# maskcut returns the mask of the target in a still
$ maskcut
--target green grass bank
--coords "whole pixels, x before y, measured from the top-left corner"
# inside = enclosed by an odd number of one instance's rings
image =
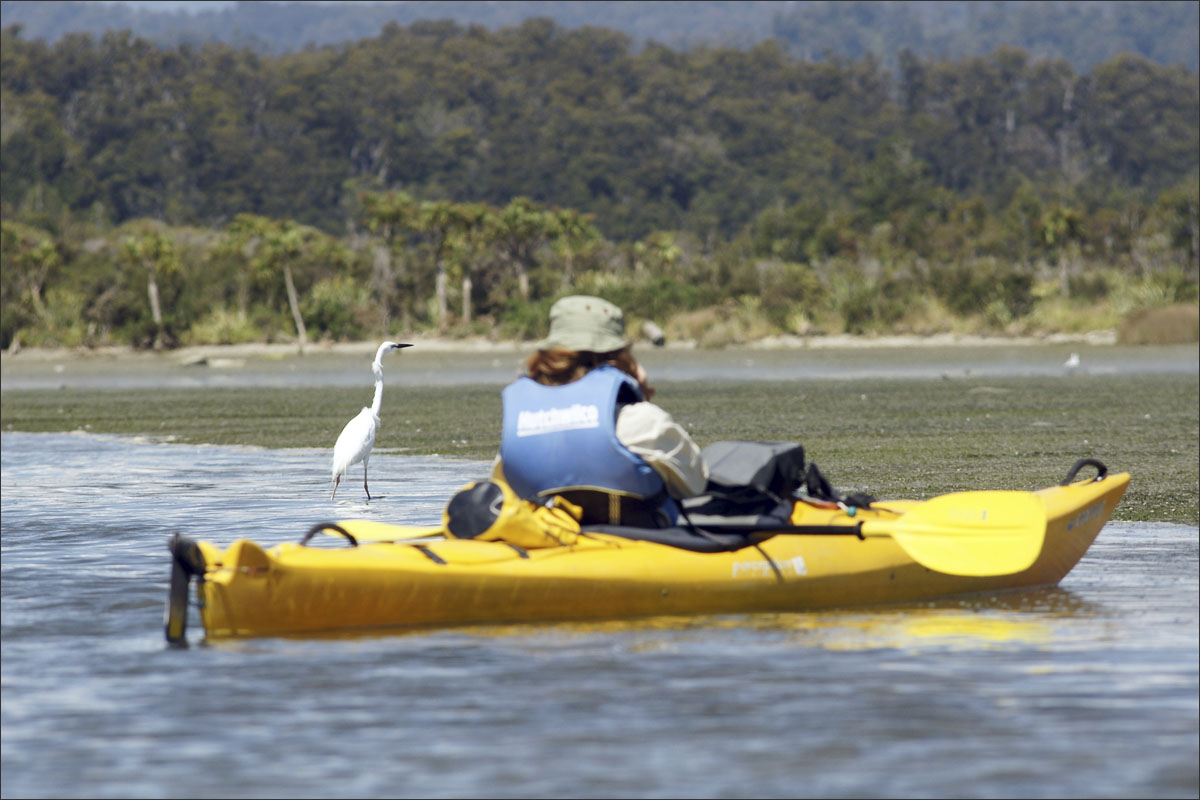
[[[882,498],[925,498],[951,491],[978,489],[1036,489],[1059,482],[1077,459],[1090,456],[1134,477],[1115,519],[1199,524],[1200,398],[1195,375],[1097,376],[1078,375],[1067,379],[1037,377],[788,381],[659,381],[656,399],[704,445],[726,439],[799,441],[836,488],[869,492]],[[2,393],[0,428],[5,431],[99,433],[148,436],[168,442],[330,449],[343,424],[361,408],[363,397],[322,387],[301,387],[283,391],[267,388],[225,388],[129,390],[15,390]],[[497,386],[406,386],[402,402],[387,395],[375,451],[490,460],[498,448],[500,397]],[[314,470],[324,469],[324,459],[314,459]]]

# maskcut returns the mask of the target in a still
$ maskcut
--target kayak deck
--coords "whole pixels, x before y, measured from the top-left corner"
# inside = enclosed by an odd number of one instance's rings
[[[500,542],[441,538],[437,528],[413,528],[357,519],[338,524],[359,541],[318,547],[286,542],[266,549],[247,539],[237,539],[226,549],[177,537],[166,633],[170,641],[185,641],[188,578],[194,576],[201,621],[209,638],[315,633],[334,630],[522,622],[594,620],[669,615],[802,610],[838,606],[889,603],[962,594],[1055,585],[1075,566],[1113,513],[1128,484],[1129,473],[1118,473],[1031,492],[1045,509],[1044,540],[1031,566],[1007,575],[952,575],[923,566],[892,536],[778,534],[742,548],[724,552],[697,552],[588,530],[572,545],[527,549]],[[880,501],[850,513],[835,504],[796,502],[791,522],[798,526],[844,526],[851,535],[858,524],[897,519],[928,501]]]

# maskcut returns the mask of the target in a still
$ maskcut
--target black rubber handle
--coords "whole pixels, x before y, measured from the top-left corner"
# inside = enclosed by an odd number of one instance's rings
[[[172,554],[172,564],[167,605],[164,614],[165,637],[171,647],[185,648],[188,646],[186,634],[188,618],[188,601],[192,578],[202,581],[206,570],[205,560],[201,551],[194,541],[177,533],[168,541],[168,547]]]
[[[1086,466],[1091,466],[1097,468],[1098,474],[1092,481],[1099,481],[1104,479],[1107,474],[1107,468],[1103,463],[1096,459],[1088,458],[1084,458],[1078,460],[1070,469],[1066,477],[1060,485],[1065,486],[1072,483],[1079,471]]]
[[[355,537],[339,525],[335,523],[326,522],[314,525],[303,537],[300,541],[301,546],[307,544],[314,535],[325,530],[330,530],[343,536],[349,541],[352,546],[357,547],[358,543]]]

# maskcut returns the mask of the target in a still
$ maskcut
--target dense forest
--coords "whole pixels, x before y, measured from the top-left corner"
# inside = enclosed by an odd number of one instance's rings
[[[1124,54],[1083,71],[1006,46],[981,56],[934,60],[903,50],[892,69],[876,57],[799,59],[772,40],[749,48],[636,46],[629,35],[604,27],[565,29],[547,18],[497,30],[445,21],[385,25],[377,37],[274,55],[221,43],[159,45],[123,32],[30,41],[18,25],[4,28],[0,61],[0,215],[4,219],[2,345],[131,343],[155,347],[192,342],[375,337],[398,329],[536,336],[547,305],[563,291],[593,291],[623,304],[634,318],[670,319],[673,333],[717,344],[766,333],[990,330],[1007,333],[1109,327],[1140,309],[1196,300],[1200,223],[1200,82],[1195,70]]]
[[[892,68],[903,51],[940,60],[986,55],[1001,45],[1019,48],[1038,58],[1061,59],[1083,72],[1126,51],[1162,65],[1180,65],[1195,71],[1200,65],[1200,4],[1189,0],[895,0],[594,0],[479,2],[475,0],[411,0],[367,3],[301,2],[193,3],[191,11],[171,7],[188,4],[140,4],[6,0],[2,3],[4,26],[23,25],[28,38],[53,42],[70,33],[101,35],[110,30],[128,30],[159,45],[200,44],[217,41],[275,54],[373,37],[389,21],[404,26],[427,20],[444,20],[496,30],[547,16],[566,29],[597,25],[626,33],[638,48],[651,41],[677,49],[710,46],[747,48],[772,38],[789,56],[806,60],[823,59],[828,54],[853,61],[871,55]]]

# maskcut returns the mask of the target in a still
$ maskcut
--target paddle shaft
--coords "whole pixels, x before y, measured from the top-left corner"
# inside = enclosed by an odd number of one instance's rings
[[[744,534],[756,544],[777,535],[854,536],[859,539],[889,537],[916,562],[932,570],[956,575],[1002,575],[1023,571],[1034,563],[1041,550],[1046,528],[1046,508],[1034,493],[1015,491],[973,491],[943,495],[920,503],[891,519],[861,519],[847,525],[791,525],[781,521],[774,526],[761,527],[761,522],[726,524],[697,524],[691,526],[702,536],[723,532]],[[361,521],[362,529],[353,534],[338,523],[321,523],[310,529],[301,542],[305,544],[315,534],[322,531],[345,537],[355,546],[360,541],[414,542],[442,532],[437,528],[411,529],[400,534],[391,532],[390,526]]]
[[[806,535],[853,535],[862,540],[866,538],[868,534],[863,531],[863,521],[852,525],[814,525],[794,526],[776,531],[785,534],[791,533]]]

